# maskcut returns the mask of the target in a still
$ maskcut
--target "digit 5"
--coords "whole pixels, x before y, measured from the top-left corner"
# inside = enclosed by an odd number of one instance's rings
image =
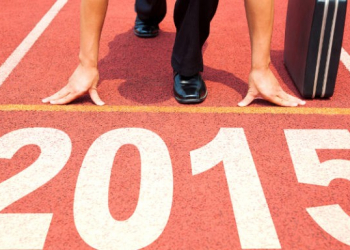
[[[328,186],[332,180],[339,178],[350,180],[350,161],[338,159],[331,160],[321,163],[320,162],[315,149],[350,149],[350,134],[348,130],[285,130],[285,134],[298,180],[301,183],[324,186]],[[345,244],[350,245],[350,218],[337,203],[333,205],[306,208],[307,211],[317,224],[333,237]]]

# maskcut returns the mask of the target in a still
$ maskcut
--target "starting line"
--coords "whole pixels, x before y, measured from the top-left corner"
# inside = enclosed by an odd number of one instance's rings
[[[146,113],[170,113],[217,114],[272,114],[279,115],[277,114],[300,115],[350,115],[350,108],[325,108],[289,107],[235,107],[186,107],[164,106],[129,106],[107,105],[103,106],[87,105],[22,105],[11,104],[7,105],[0,105],[0,111],[8,112],[13,111],[18,111],[53,112],[101,112],[108,113],[106,112],[125,113],[135,113],[139,112]]]

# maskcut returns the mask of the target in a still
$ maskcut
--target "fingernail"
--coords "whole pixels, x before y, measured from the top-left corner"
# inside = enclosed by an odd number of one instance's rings
[[[42,99],[43,104],[44,103],[47,103],[48,102],[47,99]]]
[[[301,105],[305,105],[306,103],[306,101],[301,101]]]
[[[56,102],[54,101],[50,101],[51,104],[56,104]]]
[[[99,104],[98,102],[98,106],[102,106],[106,104],[104,102],[100,102]]]

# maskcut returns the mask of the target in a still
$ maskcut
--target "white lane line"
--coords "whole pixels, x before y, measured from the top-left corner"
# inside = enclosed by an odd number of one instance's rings
[[[341,55],[341,60],[349,72],[350,72],[350,55],[346,52],[344,48],[342,48]]]
[[[33,29],[22,42],[0,67],[0,87],[14,69],[19,63],[30,49],[36,41],[42,34],[49,25],[54,18],[67,2],[69,0],[57,0],[51,8],[45,15],[37,24]]]

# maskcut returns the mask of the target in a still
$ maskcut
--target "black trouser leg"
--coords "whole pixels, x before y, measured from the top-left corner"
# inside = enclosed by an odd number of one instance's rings
[[[177,0],[175,5],[174,16],[174,20],[177,32],[171,61],[173,69],[181,75],[186,76],[191,76],[200,72],[203,71],[203,64],[202,47],[209,35],[210,29],[210,23],[215,14],[219,0]]]
[[[135,10],[137,14],[137,15],[142,21],[153,24],[158,24],[162,21],[165,16],[166,12],[166,0],[136,0],[135,5]]]

